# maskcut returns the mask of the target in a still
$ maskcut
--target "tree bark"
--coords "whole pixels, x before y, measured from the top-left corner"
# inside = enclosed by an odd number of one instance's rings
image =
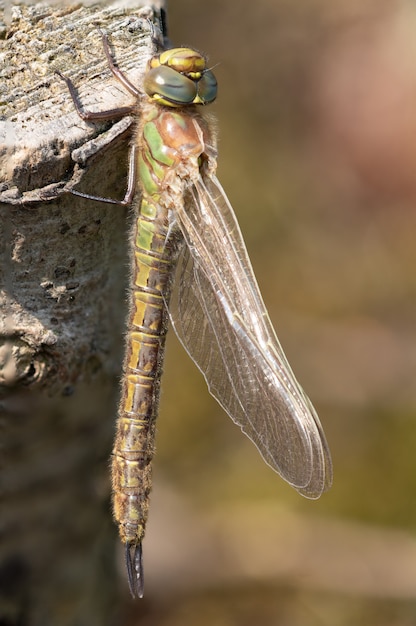
[[[97,24],[109,34],[118,65],[138,85],[148,57],[155,51],[149,21],[158,20],[161,3],[144,6],[137,0],[131,8],[121,8],[119,3],[101,10],[86,7],[48,8],[44,5],[14,7],[0,46],[0,460],[0,625],[102,625],[115,623],[118,592],[114,563],[116,532],[111,521],[108,468],[123,348],[122,330],[125,316],[128,214],[124,208],[75,197],[66,192],[72,185],[92,195],[122,197],[126,181],[129,118],[114,124],[84,124],[75,111],[65,83],[54,73],[57,69],[74,81],[85,109],[106,110],[133,102],[109,72]]]

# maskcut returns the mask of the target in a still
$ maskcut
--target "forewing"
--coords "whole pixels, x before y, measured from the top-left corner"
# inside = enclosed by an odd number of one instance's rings
[[[331,485],[332,469],[329,451],[319,420],[313,407],[295,379],[276,336],[261,297],[235,216],[216,177],[203,182],[201,178],[190,190],[184,207],[178,207],[176,216],[187,245],[178,266],[175,289],[170,307],[173,326],[185,348],[204,375],[210,391],[234,421],[255,444],[266,462],[301,493],[307,497],[316,498]]]

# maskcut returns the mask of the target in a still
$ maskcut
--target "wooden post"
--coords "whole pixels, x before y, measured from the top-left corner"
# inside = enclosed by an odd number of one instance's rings
[[[31,626],[104,625],[114,623],[121,586],[115,583],[116,530],[111,520],[109,466],[123,347],[123,324],[125,319],[128,213],[123,207],[90,201],[63,192],[67,184],[93,195],[122,197],[126,181],[129,119],[113,125],[83,123],[76,113],[64,82],[54,72],[59,70],[73,79],[85,109],[102,110],[131,103],[131,97],[123,91],[108,69],[97,24],[109,34],[118,64],[136,85],[153,50],[150,22],[157,20],[161,3],[143,6],[137,1],[133,8],[122,9],[119,4],[101,9],[80,7],[15,6],[1,29],[0,50],[0,518],[0,624]]]

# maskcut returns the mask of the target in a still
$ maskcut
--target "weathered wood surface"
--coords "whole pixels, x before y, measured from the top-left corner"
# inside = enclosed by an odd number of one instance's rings
[[[125,183],[129,120],[112,124],[85,124],[76,114],[64,82],[53,73],[58,69],[74,80],[85,108],[101,110],[130,103],[132,98],[121,89],[108,70],[96,23],[109,34],[120,67],[138,84],[153,45],[149,21],[156,18],[159,5],[145,6],[138,1],[129,9],[114,4],[104,9],[77,7],[15,6],[6,30],[0,27],[0,32],[0,89],[0,545],[0,624],[15,625],[113,624],[120,588],[115,582],[115,530],[110,516],[108,468],[123,346],[122,330],[125,317],[128,211],[121,207],[89,201],[64,193],[65,186],[77,184],[79,189],[101,196],[122,196]]]

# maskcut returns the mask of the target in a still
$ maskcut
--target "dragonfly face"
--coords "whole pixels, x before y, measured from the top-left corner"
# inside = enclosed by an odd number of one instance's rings
[[[194,104],[208,104],[215,100],[217,93],[217,82],[213,73],[206,68],[206,59],[194,50],[187,48],[174,48],[152,58],[149,64],[149,68],[143,80],[143,87],[148,96],[154,101],[165,106],[178,107]]]
[[[294,376],[278,340],[262,299],[234,212],[216,176],[216,151],[215,132],[195,105],[211,103],[216,97],[217,83],[203,56],[190,48],[172,48],[152,58],[142,84],[149,99],[141,104],[134,141],[131,146],[128,190],[122,204],[133,204],[136,217],[132,239],[132,280],[124,370],[112,463],[113,507],[121,538],[126,547],[126,560],[130,588],[133,596],[143,596],[142,545],[148,513],[152,462],[165,341],[169,320],[181,342],[204,376],[210,392],[238,426],[254,443],[266,462],[302,495],[315,499],[332,484],[332,465],[329,451],[319,419],[311,403]],[[88,120],[114,118],[127,114],[138,115],[137,105],[98,113],[83,112],[71,81],[61,75],[66,81],[79,115]],[[129,92],[140,99],[142,94],[115,65],[110,54],[107,39],[103,36],[104,47],[111,71]],[[141,191],[136,200],[134,193],[137,185]]]

